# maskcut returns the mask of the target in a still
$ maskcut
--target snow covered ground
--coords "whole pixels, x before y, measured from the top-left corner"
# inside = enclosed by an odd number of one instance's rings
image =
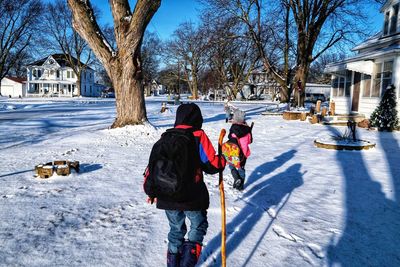
[[[12,99],[0,98],[0,266],[165,266],[168,226],[164,212],[147,203],[142,188],[143,173],[152,145],[166,128],[173,126],[176,106],[171,106],[167,113],[159,113],[162,99],[152,98],[147,101],[149,125],[108,130],[115,116],[115,102],[111,99]],[[231,188],[232,178],[228,170],[224,171],[227,213],[227,266],[400,266],[400,133],[359,130],[359,138],[376,143],[376,148],[365,151],[342,151],[326,150],[314,147],[313,140],[344,132],[345,128],[317,125],[296,121],[285,121],[279,116],[264,116],[259,114],[266,109],[264,103],[250,104],[234,104],[247,111],[249,122],[255,122],[251,157],[247,161],[245,190],[240,194]],[[220,266],[220,207],[217,175],[206,175],[205,179],[210,192],[209,227],[199,266]],[[77,160],[81,162],[81,173],[64,177],[54,176],[48,179],[34,178],[34,165],[58,159]],[[200,102],[205,121],[203,127],[215,145],[221,128],[228,129],[229,125],[225,123],[222,103]]]

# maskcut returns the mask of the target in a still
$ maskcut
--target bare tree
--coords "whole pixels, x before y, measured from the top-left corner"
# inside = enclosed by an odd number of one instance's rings
[[[97,57],[105,68],[112,82],[116,95],[117,117],[112,126],[113,128],[133,124],[140,124],[147,120],[142,80],[143,82],[142,62],[140,53],[144,33],[147,26],[153,16],[161,4],[161,0],[138,0],[132,13],[128,0],[109,0],[114,21],[114,34],[116,42],[116,50],[111,46],[104,36],[96,20],[90,1],[68,0],[68,3],[73,15],[73,25],[75,29],[88,43]]]
[[[325,53],[323,54],[311,64],[310,69],[310,74],[308,80],[309,82],[322,83],[329,84],[331,81],[331,75],[327,73],[323,73],[326,66],[330,63],[337,62],[345,59],[346,55],[344,53],[336,52],[334,53]]]
[[[208,74],[211,75],[216,83],[214,86],[219,89],[223,88],[228,89],[227,94],[234,98],[243,85],[244,81],[248,80],[248,77],[251,73],[257,60],[257,57],[252,45],[244,35],[243,30],[237,19],[230,17],[215,17],[207,12],[202,18],[203,37],[208,40],[206,48],[207,56],[207,64],[210,71]]]
[[[165,57],[171,62],[179,67],[182,71],[178,71],[178,75],[183,74],[184,79],[187,83],[194,99],[198,99],[199,83],[199,74],[202,69],[204,69],[205,63],[205,52],[206,40],[203,36],[204,34],[199,27],[195,27],[194,23],[187,22],[183,23],[175,30],[173,39],[166,44],[166,53]]]
[[[151,85],[153,80],[155,80],[158,72],[162,44],[160,39],[155,33],[151,32],[146,32],[144,38],[141,53],[142,57],[143,73],[145,86],[151,89]]]
[[[65,1],[61,0],[58,0],[47,4],[44,19],[44,25],[43,29],[46,31],[48,40],[46,43],[48,48],[57,51],[61,51],[65,55],[65,59],[69,64],[77,77],[77,96],[81,95],[81,77],[82,73],[87,67],[89,65],[93,63],[93,59],[91,50],[86,41],[73,29],[72,22],[72,14]]]
[[[18,68],[30,53],[26,49],[30,46],[41,17],[42,5],[40,0],[23,0],[7,1],[1,0],[0,5],[0,80],[4,78],[10,71],[12,69]]]
[[[281,97],[283,101],[289,101],[289,81],[288,76],[290,75],[289,58],[290,47],[289,30],[285,31],[277,27],[282,24],[282,18],[286,26],[290,25],[289,18],[288,7],[284,11],[280,10],[273,12],[262,6],[262,1],[254,0],[236,0],[232,1],[220,0],[202,0],[209,13],[213,13],[217,16],[221,17],[233,17],[240,21],[246,29],[243,35],[251,42],[257,52],[258,59],[262,62],[263,68],[281,87]],[[278,43],[282,51],[284,62],[280,61],[275,61],[276,57],[274,57],[276,50]],[[279,35],[274,32],[284,32],[286,38],[276,39]],[[284,18],[275,15],[284,12]],[[274,21],[269,21],[264,18],[274,18]]]
[[[220,0],[202,0],[206,2],[208,8],[214,10],[217,14],[237,17],[247,26],[250,37],[257,50],[265,70],[272,76],[281,87],[281,101],[289,101],[292,90],[300,86],[303,91],[296,91],[295,97],[300,97],[300,105],[304,105],[304,89],[309,73],[310,65],[324,53],[344,40],[349,40],[362,33],[364,17],[363,10],[368,3],[376,2],[376,0],[275,0],[268,1],[256,0],[236,0],[232,1]],[[283,33],[278,35],[278,41],[284,45],[280,47],[281,60],[277,61],[268,53],[268,48],[277,41],[273,32]],[[273,8],[278,8],[279,12],[272,13],[267,11]],[[285,26],[280,29],[276,29],[277,25]],[[272,27],[273,31],[268,31],[268,27]],[[293,54],[295,59],[293,65]]]

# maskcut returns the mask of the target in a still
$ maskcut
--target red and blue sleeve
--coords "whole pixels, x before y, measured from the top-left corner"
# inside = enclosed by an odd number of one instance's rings
[[[223,156],[219,157],[216,153],[214,148],[211,142],[207,136],[204,132],[205,131],[199,130],[201,131],[196,131],[194,132],[194,136],[198,138],[199,142],[199,150],[201,166],[203,171],[207,173],[212,174],[217,173],[219,170],[224,168],[225,164],[225,159]]]

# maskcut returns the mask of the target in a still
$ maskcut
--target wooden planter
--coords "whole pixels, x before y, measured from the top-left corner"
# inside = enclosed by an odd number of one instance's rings
[[[40,164],[36,166],[35,167],[35,173],[41,178],[47,178],[51,177],[54,173],[54,172],[58,175],[62,176],[66,176],[70,174],[71,173],[71,169],[74,169],[78,174],[79,172],[79,166],[80,166],[78,161],[72,161],[74,162],[58,160],[59,161],[49,162],[45,164]]]
[[[40,165],[35,166],[35,171],[37,175],[41,178],[45,178],[44,179],[48,178],[52,176],[54,172],[53,166],[51,165],[44,165],[40,164]]]
[[[307,113],[303,112],[302,112],[300,116],[300,120],[303,121],[305,121],[307,117]]]
[[[283,112],[283,119],[288,120],[299,120],[301,117],[302,112],[296,112],[287,111]]]
[[[375,147],[375,144],[367,141],[363,141],[366,143],[363,145],[354,146],[356,145],[337,144],[327,144],[322,142],[318,140],[314,140],[314,145],[319,148],[329,149],[340,150],[367,150],[371,148]]]
[[[319,121],[318,114],[317,116],[316,114],[312,116],[309,120],[311,124],[315,124],[320,122]]]
[[[66,176],[70,174],[70,167],[67,165],[59,165],[56,167],[56,171],[57,175],[64,176]]]

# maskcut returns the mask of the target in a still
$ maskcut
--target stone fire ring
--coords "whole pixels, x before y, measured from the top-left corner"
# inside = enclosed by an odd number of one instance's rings
[[[329,149],[340,150],[367,150],[376,146],[376,144],[368,141],[362,140],[351,141],[349,140],[343,140],[323,139],[317,139],[315,140],[314,141],[314,145],[319,148]]]

